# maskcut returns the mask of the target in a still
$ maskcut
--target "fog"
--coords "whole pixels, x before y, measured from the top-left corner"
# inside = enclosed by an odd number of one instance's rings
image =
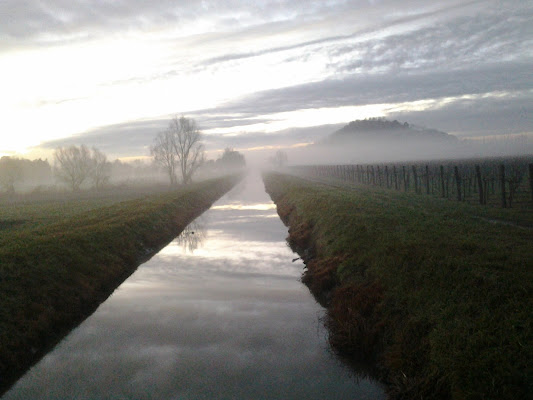
[[[259,168],[278,167],[287,165],[354,164],[367,164],[477,158],[513,157],[533,154],[533,135],[529,133],[473,137],[460,137],[441,131],[395,120],[391,121],[384,118],[372,118],[350,122],[345,125],[336,123],[318,127],[294,128],[275,133],[256,136],[251,141],[242,134],[231,137],[203,135],[212,159],[207,159],[192,177],[196,181],[242,171],[246,167]],[[0,162],[0,196],[33,193],[64,193],[69,191],[69,185],[57,178],[55,163],[40,159],[34,160],[12,157],[1,157]],[[164,168],[149,157],[139,155],[139,158],[129,162],[120,160],[106,161],[107,175],[104,187],[107,191],[116,188],[157,186],[159,190],[169,189],[169,177]],[[89,176],[79,187],[84,191],[96,190]],[[224,152],[218,148],[213,150],[213,146],[225,146]],[[177,175],[179,183],[180,172],[178,167]]]
[[[282,150],[287,153],[288,165],[333,164],[363,164],[433,160],[444,160],[476,158],[511,157],[529,155],[533,154],[533,134],[524,134],[504,135],[463,138],[430,129],[413,126],[414,130],[407,130],[399,134],[393,130],[359,130],[339,137],[338,133],[342,130],[332,131],[325,128],[322,138],[318,138],[314,143],[299,147],[287,147]],[[264,163],[268,164],[268,156],[274,154],[276,150],[271,150],[265,153]]]

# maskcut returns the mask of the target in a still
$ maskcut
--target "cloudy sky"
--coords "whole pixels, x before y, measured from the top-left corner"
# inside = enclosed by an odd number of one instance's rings
[[[355,119],[383,116],[446,131],[463,137],[533,132],[533,3],[527,0],[490,1],[360,0],[171,1],[119,0],[0,0],[0,155],[20,154],[31,157],[50,154],[55,147],[73,144],[95,145],[112,157],[147,156],[153,137],[166,126],[173,115],[195,117],[205,134],[207,148],[212,151],[229,146],[248,152],[264,148],[299,146],[331,133],[336,127]]]

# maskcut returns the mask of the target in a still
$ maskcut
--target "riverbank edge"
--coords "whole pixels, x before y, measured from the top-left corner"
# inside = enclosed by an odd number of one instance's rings
[[[4,393],[36,362],[41,358],[75,327],[95,311],[138,266],[150,258],[182,232],[185,227],[231,189],[243,178],[239,174],[192,184],[167,194],[150,196],[143,199],[132,200],[84,213],[51,226],[16,235],[9,245],[0,248],[0,290],[2,294],[0,314],[0,396]]]
[[[329,205],[324,206],[324,198],[302,203],[302,195],[312,197],[314,193],[306,191],[313,185],[308,182],[302,185],[296,177],[275,173],[268,173],[263,175],[266,190],[276,204],[279,216],[289,229],[288,243],[300,255],[306,265],[302,280],[327,311],[325,323],[330,335],[329,340],[334,350],[357,361],[371,362],[374,366],[374,375],[386,385],[388,396],[392,399],[422,398],[427,399],[512,398],[520,393],[527,396],[530,385],[527,381],[528,366],[520,377],[511,377],[512,384],[506,388],[491,387],[486,389],[487,397],[482,393],[467,392],[432,362],[435,349],[431,347],[431,336],[434,326],[430,319],[421,318],[404,307],[390,292],[397,292],[397,288],[391,289],[390,283],[369,271],[373,254],[360,254],[363,264],[349,266],[354,262],[353,254],[325,254],[324,243],[331,243],[324,231],[323,221],[318,222],[309,217],[311,208],[322,207],[322,211],[327,210]],[[391,252],[391,246],[384,247],[382,243],[376,243],[377,251]],[[342,214],[326,217],[337,221],[338,225],[343,225]],[[476,277],[478,284],[483,286],[488,278]],[[490,374],[490,371],[478,371],[474,369],[472,374]],[[361,238],[373,236],[361,230]],[[520,365],[524,364],[523,356],[515,361]],[[527,346],[528,342],[517,342],[520,347]],[[394,259],[395,255],[387,254],[389,260]],[[516,330],[522,330],[526,326],[518,326]],[[509,387],[514,387],[515,391],[508,392]],[[522,266],[528,266],[526,259]],[[406,257],[404,253],[396,257]],[[337,241],[344,241],[340,236]],[[528,298],[523,303],[527,306]],[[315,211],[313,218],[318,217]]]

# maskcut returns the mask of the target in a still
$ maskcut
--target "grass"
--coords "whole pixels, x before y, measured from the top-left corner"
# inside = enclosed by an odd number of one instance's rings
[[[6,223],[0,234],[0,391],[5,389],[52,345],[95,309],[139,264],[175,237],[190,222],[237,182],[238,176],[233,176],[200,182],[177,190],[120,202],[122,195],[69,200],[63,203],[39,201],[22,206],[2,207],[0,213],[4,220],[21,221],[10,228]]]
[[[479,207],[411,194],[361,186],[356,189],[330,186],[286,175],[269,174],[264,177],[267,190],[277,205],[279,214],[289,226],[289,241],[304,256],[309,272],[303,278],[317,297],[327,304],[331,344],[340,351],[371,360],[377,364],[393,398],[478,399],[525,399],[533,393],[531,361],[533,357],[532,329],[533,291],[533,229],[489,221],[508,217],[517,220],[521,211],[484,209],[478,214]]]
[[[99,191],[90,190],[77,192],[65,191],[53,191],[7,195],[0,192],[0,234],[12,233],[13,229],[23,229],[39,227],[73,215],[118,203],[124,201],[142,198],[156,194],[163,194],[168,191],[168,185],[130,186],[120,185],[122,186],[109,187]]]

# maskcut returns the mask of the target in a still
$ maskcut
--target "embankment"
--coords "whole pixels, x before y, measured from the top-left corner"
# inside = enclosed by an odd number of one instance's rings
[[[264,176],[266,190],[277,205],[279,215],[289,227],[289,242],[305,261],[307,270],[302,279],[314,294],[327,308],[327,323],[333,348],[356,359],[371,361],[386,384],[391,398],[406,399],[531,399],[533,347],[532,339],[533,281],[533,232],[516,226],[493,224],[475,217],[471,206],[413,195],[363,187],[357,189],[337,188],[282,174],[271,173]]]
[[[208,208],[215,201],[235,185],[241,177],[233,176],[197,183],[168,193],[148,196],[81,213],[42,227],[10,233],[4,230],[0,239],[0,393],[6,390],[8,386],[70,330],[94,311],[137,266],[154,254],[182,231],[186,225]]]

